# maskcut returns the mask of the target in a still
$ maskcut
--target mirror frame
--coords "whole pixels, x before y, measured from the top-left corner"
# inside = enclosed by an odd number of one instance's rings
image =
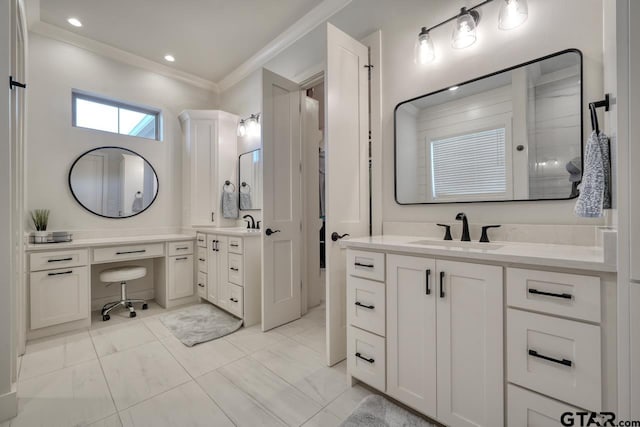
[[[87,151],[78,156],[71,165],[68,176],[68,184],[70,192],[75,200],[83,209],[92,214],[104,218],[117,220],[131,218],[141,214],[150,208],[155,202],[160,191],[160,180],[156,170],[150,162],[145,157],[134,151],[123,147],[113,146],[101,146]],[[77,197],[74,192],[71,183],[71,178],[72,172],[75,166],[81,158],[90,153],[99,150],[109,148],[116,149],[129,152],[142,158],[151,168],[156,178],[157,189],[155,194],[149,205],[142,210],[134,214],[126,216],[118,217],[108,216],[97,213],[84,206]]]
[[[409,103],[422,98],[447,91],[450,87],[457,86],[462,86],[468,84],[503,73],[548,59],[568,53],[577,53],[579,58],[580,80],[580,148],[582,165],[584,162],[584,76],[583,54],[578,48],[570,48],[519,64],[482,76],[456,84],[452,84],[442,89],[412,98],[398,103],[394,109],[394,199],[397,204],[402,206],[421,205],[437,205],[458,204],[481,203],[529,202],[550,201],[558,201],[571,200],[577,198],[578,196],[563,198],[535,199],[488,200],[459,201],[443,202],[423,202],[403,203],[398,201],[397,162],[397,134],[396,111],[404,104]]]
[[[263,150],[261,149],[263,148],[257,148],[253,150],[252,150],[242,153],[238,156],[238,193],[242,190],[240,190],[241,186],[241,160],[240,160],[243,155],[247,155],[254,152]],[[240,198],[239,193],[238,195],[238,208],[244,212],[255,211],[262,211],[262,207],[258,209],[259,208],[245,209],[240,209]],[[263,161],[262,157],[262,153],[261,156],[261,160],[260,158],[261,163]]]

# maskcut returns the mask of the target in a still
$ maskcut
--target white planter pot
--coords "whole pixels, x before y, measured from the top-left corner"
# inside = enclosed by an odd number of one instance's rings
[[[35,232],[34,233],[34,243],[47,243],[48,241],[49,232],[45,231],[37,231]]]

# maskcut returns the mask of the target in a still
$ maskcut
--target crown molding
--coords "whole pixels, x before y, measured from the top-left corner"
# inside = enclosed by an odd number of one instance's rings
[[[174,69],[165,65],[147,59],[101,42],[85,37],[50,24],[40,21],[31,23],[29,30],[37,34],[64,42],[100,55],[117,61],[153,72],[197,87],[206,89],[214,92],[219,93],[219,88],[216,83],[189,73]]]
[[[325,0],[302,17],[291,26],[242,64],[218,82],[219,91],[225,91],[268,63],[273,58],[317,27],[349,4],[352,0]]]

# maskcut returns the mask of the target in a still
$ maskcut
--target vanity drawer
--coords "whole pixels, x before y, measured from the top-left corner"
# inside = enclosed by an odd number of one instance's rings
[[[229,282],[233,283],[237,285],[243,285],[243,268],[242,270],[243,259],[242,255],[232,254],[228,254],[229,266],[229,273],[228,278]]]
[[[508,383],[507,388],[508,403],[507,418],[507,426],[528,427],[540,426],[559,427],[563,426],[561,419],[563,413],[568,412],[574,413],[582,410],[577,408]]]
[[[197,276],[197,290],[198,296],[204,299],[206,299],[208,294],[207,293],[208,279],[207,274],[200,271]]]
[[[508,381],[583,408],[593,411],[600,411],[602,406],[601,353],[601,331],[599,326],[522,311],[509,308],[507,312],[507,371]]]
[[[32,330],[88,318],[90,314],[89,294],[90,282],[88,265],[83,267],[67,268],[36,272],[31,273],[29,277],[30,317],[30,326]]]
[[[512,268],[507,268],[507,304],[512,307],[517,307],[535,311],[599,323],[601,319],[601,299],[600,278],[598,277],[558,273],[542,271]]]
[[[83,249],[81,250],[58,251],[52,252],[41,252],[31,253],[29,257],[29,266],[31,272],[36,271],[60,268],[83,266],[88,264],[88,250]]]
[[[228,300],[226,306],[229,312],[241,318],[243,317],[243,287],[229,283],[228,294]]]
[[[164,243],[154,243],[152,244],[147,244],[109,247],[97,248],[93,250],[93,259],[94,263],[109,262],[123,260],[147,258],[164,256]]]
[[[385,391],[386,381],[386,370],[385,339],[373,334],[359,329],[353,326],[348,326],[347,337],[347,355],[348,371],[350,375],[381,391]]]
[[[206,234],[202,233],[197,233],[196,236],[196,242],[197,246],[203,248],[207,248],[207,241]]]
[[[385,278],[385,257],[384,253],[380,253],[354,250],[347,250],[347,269],[349,275],[384,282]]]
[[[198,247],[197,250],[197,259],[198,271],[205,273],[209,272],[208,271],[207,254],[207,250],[206,248]]]
[[[229,237],[228,240],[228,252],[231,253],[238,254],[242,254],[243,252],[243,239],[240,237]]]
[[[183,242],[170,242],[168,246],[168,255],[171,256],[188,255],[193,254],[194,248],[194,241],[185,241]]]
[[[347,282],[347,310],[349,323],[354,326],[385,337],[385,286],[383,283],[354,277],[348,277]]]

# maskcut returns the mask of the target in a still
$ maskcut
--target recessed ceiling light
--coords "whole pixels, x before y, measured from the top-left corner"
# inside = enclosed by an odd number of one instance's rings
[[[67,20],[69,24],[70,24],[75,27],[82,27],[82,23],[79,19],[75,18],[72,17]]]
[[[450,91],[454,91],[458,89],[460,87],[458,86],[453,86],[449,88]]]
[[[169,54],[168,54],[164,56],[164,59],[169,62],[175,62],[175,57]]]

